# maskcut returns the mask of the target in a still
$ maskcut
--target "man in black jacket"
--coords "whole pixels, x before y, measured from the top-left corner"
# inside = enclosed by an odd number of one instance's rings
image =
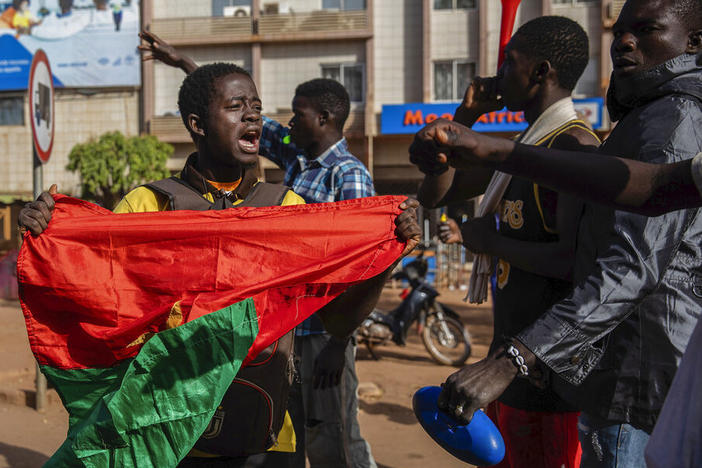
[[[620,466],[643,466],[643,450],[698,317],[701,303],[697,276],[702,266],[702,221],[695,210],[679,210],[657,218],[648,218],[589,205],[581,223],[573,294],[549,310],[537,322],[506,342],[504,351],[496,352],[477,364],[466,367],[448,378],[440,402],[443,407],[469,420],[474,410],[495,399],[516,375],[553,374],[555,387],[566,381],[579,386],[577,391],[564,394],[585,408],[580,427],[583,446],[583,466],[612,466],[616,459]],[[654,163],[671,163],[693,158],[702,148],[702,137],[698,130],[702,123],[701,96],[702,6],[698,1],[650,0],[628,0],[613,30],[615,37],[611,50],[614,67],[608,102],[611,118],[620,122],[599,152]],[[456,123],[436,121],[419,133],[411,150],[415,158],[433,158],[457,166],[476,159],[516,164],[548,151],[476,134]]]

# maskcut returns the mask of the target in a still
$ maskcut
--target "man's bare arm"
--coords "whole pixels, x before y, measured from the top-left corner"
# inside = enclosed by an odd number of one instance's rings
[[[575,152],[554,150],[550,151],[537,151],[523,145],[517,145],[511,155],[499,166],[500,170],[532,179],[553,189],[570,193],[584,199],[651,216],[656,216],[670,211],[702,205],[702,198],[692,179],[691,160],[668,164],[652,164],[598,154],[583,155]]]
[[[417,134],[410,150],[417,152],[425,158],[433,156],[439,162],[446,162],[455,167],[472,167],[479,163],[522,177],[528,178],[552,189],[617,208],[652,216],[679,209],[702,206],[702,198],[695,185],[691,169],[691,160],[668,164],[650,164],[606,155],[550,149],[518,144],[508,140],[479,134],[459,124],[445,120],[437,120],[428,125]]]

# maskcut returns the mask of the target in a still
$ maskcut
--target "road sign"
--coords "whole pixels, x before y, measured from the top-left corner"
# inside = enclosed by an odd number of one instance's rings
[[[38,158],[43,163],[47,163],[49,159],[53,145],[55,113],[54,92],[51,70],[48,59],[43,50],[38,49],[34,55],[30,70],[29,83],[29,95],[30,117],[34,147]]]

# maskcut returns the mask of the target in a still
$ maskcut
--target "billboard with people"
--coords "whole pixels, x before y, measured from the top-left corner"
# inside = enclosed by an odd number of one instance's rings
[[[26,89],[33,54],[38,49],[43,49],[47,54],[52,65],[54,85],[61,87],[89,87],[140,86],[140,62],[137,48],[140,23],[139,0],[0,0],[0,91]]]

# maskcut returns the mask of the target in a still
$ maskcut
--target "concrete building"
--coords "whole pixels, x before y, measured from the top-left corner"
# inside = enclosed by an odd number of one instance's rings
[[[201,64],[217,61],[232,61],[251,71],[258,85],[267,115],[286,123],[291,116],[291,101],[296,84],[320,76],[338,79],[349,89],[354,104],[345,131],[353,152],[371,168],[379,193],[413,193],[422,175],[408,163],[407,148],[413,135],[384,130],[382,121],[391,114],[387,106],[455,104],[472,76],[495,73],[501,6],[496,0],[146,0],[142,1],[142,23]],[[193,147],[177,113],[177,93],[184,73],[151,61],[142,65],[142,88],[61,88],[57,89],[55,143],[51,159],[44,169],[45,184],[56,182],[62,191],[79,194],[79,179],[64,169],[71,146],[114,129],[130,135],[148,131],[177,148],[169,167],[178,170]],[[578,21],[590,35],[590,63],[575,92],[578,97],[602,97],[610,75],[609,46],[611,36],[609,29],[624,0],[522,0],[515,26],[542,14],[565,15]],[[32,191],[31,128],[26,92],[0,93],[0,196],[7,198],[29,198]],[[272,181],[282,180],[282,173],[268,162],[263,162],[265,177]]]

